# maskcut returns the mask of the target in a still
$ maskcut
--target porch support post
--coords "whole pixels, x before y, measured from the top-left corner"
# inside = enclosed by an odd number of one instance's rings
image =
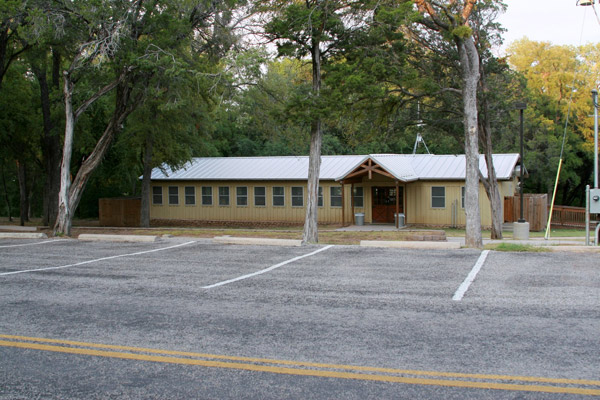
[[[353,219],[355,215],[355,211],[354,192],[354,183],[352,183],[351,186],[351,216],[350,220],[353,221]],[[350,225],[352,225],[352,223],[351,221]]]
[[[406,194],[407,189],[407,185],[405,184],[403,187],[403,203],[402,208],[403,206],[403,212],[405,216],[405,226],[408,222],[407,215],[407,192]]]
[[[342,180],[341,185],[341,191],[342,215],[342,227],[346,226],[345,225],[345,203],[344,184]]]
[[[395,197],[396,201],[395,214],[395,221],[396,229],[400,228],[399,227],[399,183],[397,179],[395,182],[395,191],[396,195]]]

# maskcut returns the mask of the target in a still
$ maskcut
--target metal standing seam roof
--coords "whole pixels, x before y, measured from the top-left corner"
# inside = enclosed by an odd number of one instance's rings
[[[223,157],[195,158],[176,171],[166,167],[153,169],[151,180],[306,180],[308,173],[308,156],[288,156],[284,157]],[[420,180],[465,180],[465,155],[429,155],[374,154],[365,155],[321,156],[320,180],[342,180],[364,162],[370,158],[399,180],[405,182]],[[507,180],[512,178],[514,169],[519,159],[519,154],[494,154],[493,158],[498,180]],[[483,175],[487,177],[487,168],[483,154],[480,158],[480,168]]]
[[[162,172],[160,168],[153,168],[151,180],[308,180],[308,156],[293,156],[277,157],[223,157],[195,158],[178,170],[174,171],[167,167]],[[360,161],[365,156],[321,156],[320,180],[334,180]]]

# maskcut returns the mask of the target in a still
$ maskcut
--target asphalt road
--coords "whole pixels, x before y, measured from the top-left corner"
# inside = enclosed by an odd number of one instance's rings
[[[122,244],[93,242],[0,240],[0,399],[79,399],[102,398],[164,399],[192,398],[211,399],[416,399],[567,399],[600,396],[600,257],[596,254],[566,253],[512,253],[490,252],[460,302],[452,299],[483,254],[475,250],[436,251],[365,248],[350,246],[273,247],[217,245],[207,240],[174,238],[155,243]]]

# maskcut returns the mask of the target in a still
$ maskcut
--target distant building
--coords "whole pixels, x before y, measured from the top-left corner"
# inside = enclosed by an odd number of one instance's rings
[[[153,169],[151,181],[151,219],[156,223],[187,224],[218,224],[229,223],[253,225],[302,224],[305,216],[307,189],[308,156],[287,157],[195,158],[181,169],[173,171],[166,167]],[[354,213],[364,213],[365,223],[395,223],[394,213],[403,214],[406,223],[436,226],[464,226],[465,162],[465,155],[429,155],[372,154],[366,155],[322,156],[320,177],[318,221],[322,224],[352,224]],[[502,197],[514,195],[517,182],[516,170],[519,154],[494,154],[493,159]],[[482,226],[491,226],[490,208],[486,193],[480,183],[480,203]],[[482,155],[479,166],[483,176],[487,176],[487,168]]]

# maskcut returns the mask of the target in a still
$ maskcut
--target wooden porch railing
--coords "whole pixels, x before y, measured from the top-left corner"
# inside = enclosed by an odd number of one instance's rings
[[[585,208],[579,207],[573,207],[567,206],[555,205],[553,209],[552,218],[552,226],[565,227],[576,227],[585,228]],[[547,208],[550,210],[550,207]]]
[[[524,199],[524,217],[530,224],[531,231],[540,231],[546,229],[547,219],[550,213],[550,207],[547,203],[547,195],[525,194]],[[552,212],[552,227],[577,228],[585,228],[585,208],[581,207],[573,207],[569,206],[555,205]],[[513,197],[505,197],[504,202],[504,222],[513,222],[517,221],[520,215],[520,200],[518,195]],[[598,222],[592,217],[590,224],[590,228],[594,229]]]

